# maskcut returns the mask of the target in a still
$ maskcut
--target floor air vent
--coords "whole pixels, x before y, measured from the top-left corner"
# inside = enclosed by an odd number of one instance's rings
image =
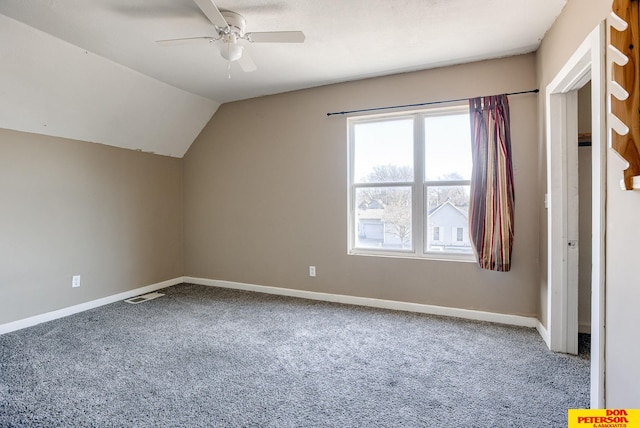
[[[149,293],[144,295],[138,296],[128,299],[125,300],[125,302],[133,304],[137,304],[150,300],[160,297],[165,295],[163,293],[153,292],[154,293]]]

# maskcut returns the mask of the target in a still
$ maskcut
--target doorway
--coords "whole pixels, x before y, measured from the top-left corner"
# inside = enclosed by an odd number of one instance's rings
[[[605,406],[604,337],[604,263],[605,171],[607,133],[605,99],[606,89],[605,56],[605,23],[601,23],[591,33],[547,87],[545,96],[546,114],[548,233],[547,321],[547,343],[553,352],[578,353],[579,261],[578,107],[578,91],[591,81],[591,125],[592,129],[591,170],[592,219],[591,236],[591,408],[601,408]]]

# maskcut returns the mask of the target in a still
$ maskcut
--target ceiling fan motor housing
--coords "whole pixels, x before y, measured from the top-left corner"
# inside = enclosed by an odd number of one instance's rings
[[[237,36],[237,38],[241,38],[244,36],[246,27],[246,22],[245,18],[241,15],[237,13],[230,11],[221,11],[222,16],[224,17],[227,22],[229,26],[229,31]]]
[[[172,39],[157,41],[165,45],[183,42],[200,42],[204,39],[210,43],[219,41],[220,55],[229,62],[229,70],[232,62],[237,61],[244,72],[249,72],[256,70],[256,66],[248,55],[244,52],[244,45],[238,41],[243,40],[250,43],[303,43],[306,37],[302,31],[286,31],[246,32],[246,20],[241,14],[228,10],[220,10],[215,4],[214,0],[193,0],[213,26],[217,34],[213,37],[193,37],[178,39]]]

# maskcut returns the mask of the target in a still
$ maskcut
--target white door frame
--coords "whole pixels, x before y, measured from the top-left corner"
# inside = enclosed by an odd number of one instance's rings
[[[548,344],[551,350],[559,352],[577,353],[578,320],[577,267],[577,218],[577,90],[591,79],[592,85],[592,280],[591,349],[591,408],[601,408],[605,406],[604,338],[605,278],[605,254],[604,249],[606,177],[605,173],[607,140],[606,114],[605,25],[604,21],[593,30],[547,87],[545,95],[546,109],[547,179],[548,216],[548,271],[547,318]]]

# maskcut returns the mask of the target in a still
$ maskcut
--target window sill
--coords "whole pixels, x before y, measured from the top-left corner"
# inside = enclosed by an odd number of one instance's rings
[[[412,252],[390,252],[359,249],[353,249],[348,251],[348,255],[356,256],[375,257],[389,258],[412,259],[434,261],[456,262],[469,263],[476,263],[475,256],[472,254],[464,254],[432,252],[421,254],[420,255]]]

